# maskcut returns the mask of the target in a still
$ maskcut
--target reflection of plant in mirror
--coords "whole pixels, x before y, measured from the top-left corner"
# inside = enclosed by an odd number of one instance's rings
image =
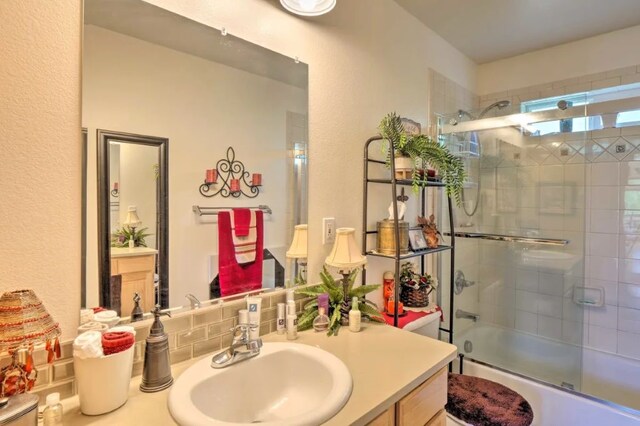
[[[301,331],[311,328],[313,324],[313,320],[318,316],[318,305],[317,296],[325,293],[329,295],[329,311],[327,314],[330,318],[329,328],[327,336],[337,335],[340,327],[342,317],[347,316],[350,311],[353,297],[357,297],[359,301],[358,306],[363,318],[367,318],[373,321],[384,322],[384,319],[377,306],[374,302],[361,298],[365,295],[379,288],[379,284],[371,285],[362,285],[354,288],[355,279],[360,269],[353,270],[347,278],[348,282],[347,292],[348,296],[346,302],[344,296],[344,290],[341,281],[336,281],[324,267],[321,275],[322,283],[318,285],[302,289],[296,290],[296,293],[306,296],[314,297],[316,298],[306,304],[298,322],[298,329]]]
[[[307,283],[302,271],[300,271],[294,280],[294,284],[295,286],[299,286],[306,285]]]
[[[145,232],[148,228],[142,228],[138,229],[130,227],[126,225],[120,229],[116,230],[112,235],[111,242],[111,246],[120,248],[124,247],[128,247],[129,240],[133,238],[134,243],[134,247],[147,247],[145,240],[146,237],[152,235]]]
[[[158,180],[160,176],[160,170],[159,163],[158,165],[157,163],[153,165],[153,168],[155,179]]]

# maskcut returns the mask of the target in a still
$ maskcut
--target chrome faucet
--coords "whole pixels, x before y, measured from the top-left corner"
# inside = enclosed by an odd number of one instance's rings
[[[190,293],[186,295],[185,298],[189,300],[191,307],[192,311],[201,307],[201,303],[197,297]]]
[[[475,285],[475,281],[469,281],[466,279],[464,274],[462,270],[457,270],[456,272],[456,276],[454,282],[454,292],[457,296],[463,292],[464,288],[470,287]]]
[[[242,361],[259,355],[262,342],[261,338],[253,339],[250,338],[250,331],[258,328],[258,325],[244,324],[239,324],[231,329],[233,336],[233,340],[229,348],[222,351],[212,356],[211,367],[217,369],[224,368]]]
[[[470,319],[477,323],[478,319],[479,321],[480,315],[459,309],[457,309],[455,313],[455,317],[457,318],[461,318]]]

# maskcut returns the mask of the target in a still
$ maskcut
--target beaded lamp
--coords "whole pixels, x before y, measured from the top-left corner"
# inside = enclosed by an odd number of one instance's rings
[[[33,347],[38,344],[45,344],[45,348],[48,353],[48,362],[52,362],[56,357],[60,357],[61,353],[59,338],[61,331],[58,323],[53,320],[41,301],[32,290],[19,290],[4,293],[0,298],[0,352],[8,352],[13,355],[12,363],[0,370],[0,397],[4,397],[25,392],[31,390],[37,378],[37,372],[33,359]]]

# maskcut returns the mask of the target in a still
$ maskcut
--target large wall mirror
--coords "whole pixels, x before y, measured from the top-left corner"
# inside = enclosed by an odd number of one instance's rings
[[[297,225],[307,224],[307,140],[308,65],[140,0],[85,0],[82,125],[86,130],[86,189],[84,194],[86,214],[83,306],[119,308],[121,316],[130,316],[134,292],[140,295],[142,308],[148,312],[156,302],[169,309],[189,304],[185,296],[192,295],[201,302],[215,298],[281,287],[293,282],[305,260],[286,258]],[[245,193],[218,191],[235,179]],[[307,250],[296,248],[296,258]]]

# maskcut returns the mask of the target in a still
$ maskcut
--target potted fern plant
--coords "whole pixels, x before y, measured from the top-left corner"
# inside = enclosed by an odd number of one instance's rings
[[[419,189],[427,184],[427,176],[416,167],[417,162],[425,169],[429,164],[438,171],[446,188],[447,195],[453,198],[458,206],[461,205],[463,184],[466,178],[466,172],[462,160],[450,153],[448,149],[427,135],[421,134],[407,134],[402,123],[400,116],[393,112],[384,117],[379,124],[379,134],[393,146],[395,155],[405,159],[396,162],[396,168],[402,170],[407,167],[407,161],[412,168],[411,175],[413,191],[418,194]],[[387,165],[391,160],[391,146],[387,146],[383,149],[388,150]]]
[[[348,284],[346,287],[348,297],[345,302],[344,293],[344,289],[341,282],[337,282],[330,274],[324,266],[320,275],[322,283],[318,285],[296,290],[296,293],[315,298],[307,303],[298,321],[298,329],[301,331],[312,328],[313,321],[318,315],[318,305],[317,296],[325,293],[329,295],[329,311],[327,314],[330,320],[327,336],[337,335],[342,323],[341,319],[348,316],[351,306],[353,296],[358,298],[358,307],[361,312],[362,317],[377,322],[384,322],[384,319],[376,304],[371,301],[363,299],[363,296],[379,288],[381,285],[362,285],[354,288],[355,279],[360,269],[353,270],[348,276]]]

